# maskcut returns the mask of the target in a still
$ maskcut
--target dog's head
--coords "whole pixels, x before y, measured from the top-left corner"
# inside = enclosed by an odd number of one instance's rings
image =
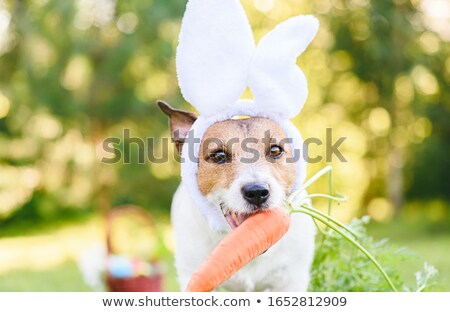
[[[296,178],[296,164],[292,161],[293,152],[286,133],[280,125],[271,119],[260,117],[229,119],[212,124],[206,131],[202,139],[199,152],[197,181],[199,189],[212,205],[220,208],[226,220],[232,229],[240,225],[248,216],[257,211],[281,206],[284,199],[291,190]],[[157,102],[161,109],[170,119],[170,128],[173,140],[180,152],[183,141],[196,118],[193,113],[173,109],[167,104],[163,102]]]
[[[252,31],[244,10],[239,0],[189,0],[182,22],[176,58],[177,76],[180,89],[185,100],[193,105],[200,114],[199,119],[194,123],[196,116],[191,113],[176,110],[160,102],[160,107],[171,119],[170,123],[175,143],[180,151],[186,135],[192,127],[194,139],[202,139],[199,146],[186,145],[183,152],[198,153],[199,161],[192,161],[189,155],[183,155],[185,161],[180,168],[185,186],[202,213],[216,230],[223,230],[226,225],[220,214],[221,210],[232,228],[236,227],[249,215],[256,211],[280,205],[287,193],[303,181],[305,170],[302,161],[293,162],[291,146],[301,148],[301,135],[289,120],[297,115],[305,103],[308,92],[306,77],[296,63],[297,58],[306,48],[317,33],[319,25],[317,19],[311,16],[292,17],[280,24],[267,34],[255,45]],[[253,99],[240,99],[247,86],[252,91]],[[254,117],[244,119],[232,119],[242,115]],[[292,146],[286,138],[288,134],[292,139]]]

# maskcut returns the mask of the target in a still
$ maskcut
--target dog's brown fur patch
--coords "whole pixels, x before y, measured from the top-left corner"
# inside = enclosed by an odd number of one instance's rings
[[[193,113],[181,110],[175,109],[165,102],[158,99],[157,104],[163,113],[169,117],[169,128],[171,132],[172,139],[176,146],[178,152],[181,153],[183,144],[188,132],[193,124],[198,117]]]
[[[281,144],[284,150],[284,154],[279,159],[269,159],[265,157],[269,151],[270,144],[280,144],[281,140],[286,139],[287,135],[280,125],[270,119],[259,117],[254,118],[225,120],[212,125],[208,128],[204,135],[199,153],[199,167],[197,180],[201,192],[206,195],[216,188],[223,188],[228,189],[242,166],[246,166],[251,165],[240,160],[243,158],[249,158],[255,155],[250,152],[243,149],[241,143],[245,139],[251,138],[255,141],[247,144],[248,148],[256,149],[260,156],[251,163],[257,171],[259,169],[263,170],[269,168],[271,173],[287,192],[292,188],[296,175],[296,166],[294,162],[286,162],[286,159],[292,157],[293,152],[290,144],[285,141],[285,144]],[[231,157],[230,161],[220,164],[215,163],[207,160],[210,153],[218,148],[225,150]],[[269,131],[272,142],[268,142],[264,140],[266,131]]]

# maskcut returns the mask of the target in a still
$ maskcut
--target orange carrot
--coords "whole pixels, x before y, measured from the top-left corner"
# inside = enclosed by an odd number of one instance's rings
[[[289,214],[282,209],[278,208],[276,209],[264,210],[253,215],[246,219],[242,224],[225,236],[207,258],[201,267],[193,274],[187,287],[186,291],[199,292],[211,291],[228,279],[233,274],[246,264],[255,258],[276,243],[288,230],[290,223]]]

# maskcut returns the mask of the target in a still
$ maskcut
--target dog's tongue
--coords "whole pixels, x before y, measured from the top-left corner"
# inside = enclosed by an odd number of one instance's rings
[[[249,217],[249,215],[243,214],[234,213],[230,212],[225,213],[225,217],[228,223],[231,227],[233,229],[237,228],[243,222]]]

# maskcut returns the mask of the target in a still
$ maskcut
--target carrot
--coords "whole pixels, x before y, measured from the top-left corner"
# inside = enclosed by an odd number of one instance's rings
[[[289,214],[282,209],[276,208],[277,209],[264,210],[253,215],[246,219],[242,224],[225,236],[207,258],[201,267],[193,274],[187,287],[186,291],[199,292],[211,291],[228,279],[233,274],[246,264],[255,258],[276,243],[288,230],[290,223]]]

